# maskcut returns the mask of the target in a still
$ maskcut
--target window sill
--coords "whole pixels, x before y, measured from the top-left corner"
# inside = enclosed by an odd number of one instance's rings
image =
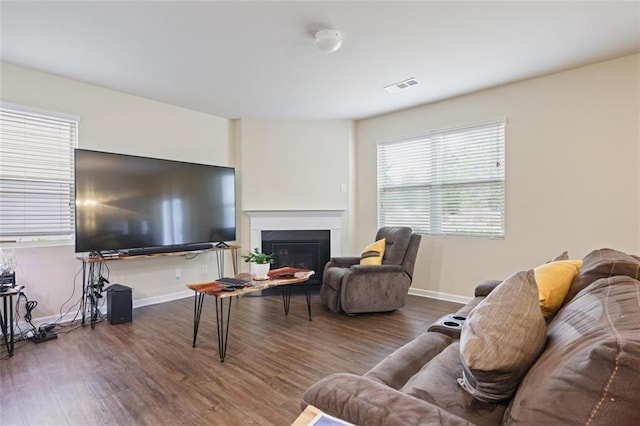
[[[63,246],[73,246],[75,242],[71,239],[51,239],[49,240],[39,240],[17,241],[8,241],[0,240],[0,248],[5,249],[30,248],[46,247]]]

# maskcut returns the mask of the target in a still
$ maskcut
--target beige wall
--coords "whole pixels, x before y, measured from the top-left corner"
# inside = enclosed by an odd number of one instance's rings
[[[238,198],[238,241],[246,248],[249,244],[248,220],[242,209],[274,210],[344,209],[343,250],[350,250],[353,239],[350,234],[354,201],[354,127],[352,121],[246,120],[229,120],[129,95],[3,63],[0,93],[2,101],[80,116],[79,146],[83,148],[236,167]],[[40,302],[33,316],[39,318],[56,315],[64,301],[71,296],[73,302],[79,299],[81,288],[81,262],[76,259],[73,244],[63,246],[15,248],[18,259],[17,272],[20,282],[26,285],[29,298]],[[206,254],[189,261],[180,257],[110,262],[110,281],[133,287],[134,306],[166,300],[185,294],[185,283],[214,279],[217,265],[214,254]]]
[[[1,68],[0,95],[1,101],[80,116],[79,146],[83,148],[227,166],[234,166],[234,153],[230,138],[230,125],[229,120],[129,95],[3,63]],[[37,318],[57,315],[63,302],[73,295],[73,302],[80,299],[81,281],[77,276],[82,264],[75,257],[73,244],[64,246],[16,248],[18,264],[16,271],[19,281],[27,287],[28,297],[40,303],[32,315]],[[135,300],[150,300],[185,291],[185,283],[213,278],[216,263],[211,255],[202,255],[192,260],[180,258],[165,258],[154,260],[137,260],[110,263],[110,281],[133,287]],[[175,278],[176,268],[180,273],[180,279]]]
[[[235,122],[7,64],[1,64],[0,100],[81,116],[80,147],[85,148],[237,167],[238,209],[345,209],[342,251],[345,255],[358,254],[376,232],[376,142],[406,135],[499,117],[507,117],[507,234],[505,240],[424,237],[416,270],[414,289],[425,294],[471,296],[475,283],[486,278],[500,277],[544,261],[567,249],[573,257],[581,257],[593,248],[608,246],[636,253],[640,252],[640,175],[637,164],[640,159],[639,56],[635,55],[358,122],[241,119]],[[18,274],[31,299],[39,300],[35,318],[55,315],[68,297],[78,298],[80,262],[75,259],[73,245],[53,247],[18,248]],[[216,263],[211,254],[192,259],[174,258],[110,263],[112,281],[133,287],[137,302],[153,302],[185,291],[184,283],[214,278]],[[249,243],[247,215],[239,213],[238,239],[245,248]],[[180,270],[180,279],[175,278],[176,269]]]
[[[414,288],[420,293],[472,296],[475,284],[486,278],[503,278],[515,271],[532,267],[551,258],[567,249],[572,257],[580,258],[593,249],[610,247],[633,253],[640,253],[640,179],[638,163],[640,153],[639,116],[640,54],[601,63],[358,122],[357,127],[357,174],[358,246],[364,246],[373,236],[377,227],[376,208],[376,144],[396,137],[501,117],[507,117],[506,138],[507,213],[505,240],[495,240],[424,236],[415,273]]]
[[[241,170],[240,194],[238,208],[244,210],[344,210],[342,240],[342,251],[350,250],[353,239],[350,234],[351,212],[354,201],[354,150],[353,122],[348,120],[267,120],[243,119],[236,122],[234,134],[237,144],[238,163]],[[247,231],[243,236],[242,247],[249,247],[249,236]],[[243,229],[248,229],[248,215],[243,216]]]

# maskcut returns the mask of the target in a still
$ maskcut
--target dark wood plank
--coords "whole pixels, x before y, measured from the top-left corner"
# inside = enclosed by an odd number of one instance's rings
[[[322,306],[318,294],[312,296],[313,321],[308,321],[305,296],[293,294],[288,317],[283,311],[282,298],[278,295],[233,299],[231,324],[226,362],[218,361],[214,299],[206,297],[196,349],[192,347],[193,298],[135,309],[132,323],[112,325],[103,320],[93,332],[88,325],[60,335],[58,339],[40,344],[18,344],[12,359],[0,352],[0,410],[3,425],[72,425],[99,424],[146,425],[201,424],[290,425],[300,413],[300,397],[311,384],[329,374],[339,372],[362,374],[394,350],[423,332],[436,319],[459,308],[458,304],[411,296],[403,309],[390,313],[350,316],[332,313]]]

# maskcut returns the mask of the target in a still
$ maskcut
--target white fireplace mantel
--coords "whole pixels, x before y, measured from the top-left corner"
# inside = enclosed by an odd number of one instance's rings
[[[262,248],[262,231],[283,230],[330,230],[330,257],[341,256],[341,246],[342,220],[345,210],[244,210],[250,218],[250,236],[251,248]]]

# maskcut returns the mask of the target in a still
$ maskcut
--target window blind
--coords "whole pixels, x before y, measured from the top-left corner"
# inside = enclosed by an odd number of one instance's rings
[[[77,144],[78,121],[69,119],[21,110],[3,105],[0,108],[0,237],[5,240],[32,240],[43,237],[72,235],[74,231],[74,170],[73,166],[74,150]]]
[[[411,226],[415,232],[424,234],[445,235],[482,236],[497,238],[505,236],[505,119],[432,132],[416,137],[378,144],[378,221],[380,226]]]

